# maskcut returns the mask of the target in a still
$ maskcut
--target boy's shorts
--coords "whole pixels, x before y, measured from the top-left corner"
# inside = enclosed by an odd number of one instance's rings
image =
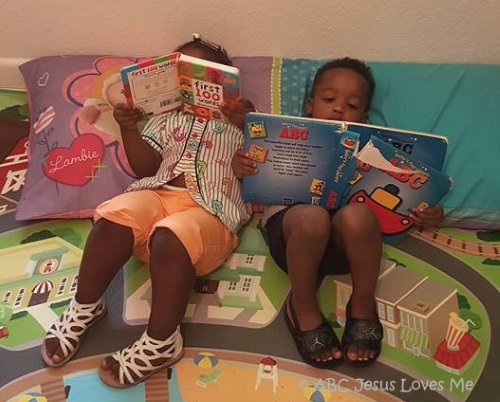
[[[219,267],[236,246],[238,241],[237,235],[233,233],[217,218],[194,201],[187,190],[155,189],[157,190],[141,190],[124,193],[104,202],[97,207],[94,214],[95,221],[101,218],[132,228],[134,236],[134,256],[140,260],[149,262],[149,240],[157,227],[164,227],[170,229],[181,241],[188,253],[198,276],[205,275]]]
[[[288,269],[286,255],[286,244],[282,230],[283,218],[286,212],[298,204],[293,204],[273,215],[268,219],[265,227],[258,225],[269,247],[270,253],[277,265],[288,274]],[[330,237],[327,249],[320,263],[318,278],[321,281],[326,275],[341,274],[346,274],[350,273],[348,260],[345,252],[336,245],[333,237]],[[331,218],[335,214],[336,210],[331,210],[329,213]]]

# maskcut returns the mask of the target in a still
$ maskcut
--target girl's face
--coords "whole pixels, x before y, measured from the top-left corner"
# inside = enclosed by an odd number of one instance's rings
[[[367,107],[369,95],[369,84],[363,76],[351,69],[345,68],[335,68],[330,70],[325,71],[321,80],[317,83],[311,98],[306,101],[305,109],[307,114],[313,118],[357,122],[367,122]]]

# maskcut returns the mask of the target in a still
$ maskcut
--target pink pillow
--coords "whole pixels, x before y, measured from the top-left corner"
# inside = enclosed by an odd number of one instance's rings
[[[19,67],[25,80],[30,108],[29,161],[25,185],[16,213],[16,220],[47,218],[91,217],[94,209],[99,203],[120,193],[134,180],[134,175],[128,164],[121,142],[117,124],[113,118],[112,104],[124,100],[119,73],[120,67],[136,62],[136,58],[107,56],[49,56],[32,60]]]

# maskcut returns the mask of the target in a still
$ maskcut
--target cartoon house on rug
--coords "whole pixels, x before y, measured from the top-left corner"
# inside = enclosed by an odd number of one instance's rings
[[[391,346],[405,350],[419,356],[432,358],[440,343],[446,336],[448,325],[448,317],[450,313],[456,313],[459,309],[456,289],[434,282],[425,276],[390,262],[383,261],[376,292],[377,311],[381,322],[384,328],[384,342]],[[345,308],[352,291],[352,284],[349,276],[339,276],[334,279],[337,289],[337,303],[336,312],[340,325],[345,326]]]
[[[190,297],[189,304],[202,304],[228,307],[251,308],[257,309],[261,307],[258,298],[258,291],[260,287],[260,280],[265,267],[266,256],[262,255],[257,255],[237,253],[233,253],[229,257],[221,266],[218,270],[208,276],[200,278],[197,280],[192,293]]]
[[[6,158],[3,161],[0,165],[0,215],[13,211],[16,207],[17,203],[8,196],[10,194],[14,192],[20,191],[25,181],[25,177],[28,164],[27,149],[28,139],[24,138],[18,142],[14,148]]]
[[[189,298],[186,313],[186,318],[191,319],[198,313],[209,315],[207,308],[220,307],[258,310],[262,308],[258,295],[262,275],[267,256],[237,253],[233,253],[228,258],[216,271],[206,276],[197,279]],[[147,304],[149,309],[151,298],[151,292],[150,279],[137,290],[135,299]]]
[[[0,263],[2,267],[0,274],[0,301],[11,305],[14,313],[40,304],[68,299],[75,292],[78,278],[78,272],[82,255],[81,249],[59,237],[54,237],[6,248],[0,250]]]

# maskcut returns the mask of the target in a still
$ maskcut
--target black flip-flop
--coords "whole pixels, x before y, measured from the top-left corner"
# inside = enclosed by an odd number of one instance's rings
[[[364,319],[352,318],[350,310],[350,300],[346,307],[346,322],[344,332],[342,338],[342,346],[345,359],[351,364],[355,366],[367,366],[373,364],[377,359],[381,352],[383,333],[383,327],[377,315],[375,319]],[[348,347],[354,344],[362,349],[374,351],[375,355],[367,360],[351,360],[347,355]]]
[[[291,297],[290,294],[285,303],[284,314],[286,322],[297,348],[299,353],[304,361],[311,366],[322,369],[332,369],[340,363],[341,359],[334,359],[326,361],[317,361],[310,356],[318,356],[329,351],[336,346],[341,351],[341,344],[335,333],[325,319],[319,326],[312,330],[304,331],[299,330],[298,321],[290,301]],[[291,320],[287,311],[289,309],[292,318]]]

